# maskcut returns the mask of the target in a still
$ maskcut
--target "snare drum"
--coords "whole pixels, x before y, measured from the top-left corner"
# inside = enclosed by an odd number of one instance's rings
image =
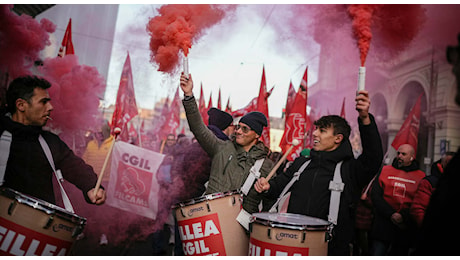
[[[86,223],[86,219],[80,217],[57,206],[44,201],[31,197],[8,188],[0,188],[0,255],[19,255],[23,256],[36,255],[68,255],[76,238],[82,231]]]
[[[244,228],[237,222],[236,218],[242,208],[242,195],[237,190],[228,192],[210,194],[177,204],[174,206],[178,227],[183,249],[185,255],[193,255],[197,256],[206,255],[243,255],[247,256],[249,239]]]
[[[285,213],[255,213],[251,215],[250,226],[250,236],[249,255],[254,256],[275,256],[279,255],[284,256],[314,256],[326,256],[328,249],[328,232],[331,226],[329,222],[321,219],[297,214]]]

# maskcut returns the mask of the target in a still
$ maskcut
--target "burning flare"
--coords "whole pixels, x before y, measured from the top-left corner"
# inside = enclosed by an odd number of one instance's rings
[[[150,36],[150,48],[151,52],[150,57],[152,63],[157,63],[159,66],[158,70],[165,72],[172,73],[177,66],[179,61],[179,52],[181,51],[187,56],[194,40],[195,40],[202,34],[205,29],[210,27],[220,21],[224,16],[224,12],[213,5],[202,4],[196,5],[185,5],[173,4],[171,5],[164,5],[158,9],[159,15],[150,19],[146,28]]]

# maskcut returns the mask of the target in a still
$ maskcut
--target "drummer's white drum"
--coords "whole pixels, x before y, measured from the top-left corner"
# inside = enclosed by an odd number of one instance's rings
[[[255,213],[251,215],[250,226],[250,236],[249,255],[254,256],[326,256],[328,249],[328,232],[331,226],[329,222],[321,219],[297,214],[285,213]]]

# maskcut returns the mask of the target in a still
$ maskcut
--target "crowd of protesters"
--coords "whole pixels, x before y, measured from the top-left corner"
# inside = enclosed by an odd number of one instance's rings
[[[158,153],[166,154],[158,170],[157,178],[161,188],[159,203],[168,208],[178,202],[215,192],[223,192],[242,188],[254,171],[260,175],[253,178],[243,197],[242,212],[251,213],[268,210],[295,174],[305,172],[291,188],[291,197],[286,212],[312,216],[329,220],[334,226],[332,239],[329,243],[329,255],[448,255],[455,254],[458,226],[450,229],[448,218],[453,216],[458,196],[454,185],[458,185],[459,152],[446,152],[432,166],[431,175],[421,171],[415,156],[415,148],[408,144],[401,144],[391,164],[383,165],[383,154],[381,140],[374,118],[369,112],[370,99],[367,90],[359,91],[355,99],[363,152],[355,159],[349,139],[351,128],[346,120],[338,116],[324,116],[314,122],[316,127],[313,133],[314,144],[311,152],[302,154],[286,167],[280,167],[272,179],[265,179],[279,158],[279,154],[272,153],[259,139],[263,130],[267,125],[267,119],[261,112],[251,112],[243,116],[236,125],[231,115],[217,109],[210,109],[208,127],[201,119],[193,93],[193,82],[191,76],[182,74],[180,82],[184,95],[183,103],[189,125],[196,142],[190,136],[169,134],[159,145]],[[93,156],[84,154],[85,161],[78,157],[55,135],[42,129],[49,118],[52,108],[47,90],[49,84],[37,88],[38,78],[26,78],[26,83],[31,79],[33,83],[17,85],[29,87],[26,92],[17,94],[14,80],[7,93],[9,112],[2,117],[0,126],[2,134],[12,134],[12,152],[7,164],[5,177],[0,180],[4,185],[34,195],[54,204],[53,191],[48,162],[42,158],[36,158],[37,162],[31,165],[21,163],[22,154],[32,151],[33,155],[40,154],[43,145],[39,143],[41,136],[49,143],[57,166],[75,168],[66,165],[70,163],[84,169],[84,178],[76,178],[70,174],[63,176],[76,183],[87,203],[102,205],[106,198],[104,187],[93,193],[97,175],[88,163]],[[159,219],[168,219],[162,228],[150,236],[151,245],[145,255],[183,255],[173,212],[167,211]],[[456,104],[460,105],[460,93],[459,46],[447,48],[447,56],[457,80]],[[33,181],[27,187],[19,178],[20,174],[36,172],[35,176],[43,176],[36,171],[19,168],[40,165],[50,174],[42,178],[46,189],[36,183],[37,177],[25,178]],[[324,205],[333,204],[332,191],[344,192],[336,207],[336,216]],[[179,177],[188,187],[175,194],[173,190]],[[342,178],[333,185],[339,184],[337,190],[330,189],[330,181],[337,172]],[[98,146],[109,138],[107,134],[101,137],[94,136]],[[31,142],[28,137],[32,135],[36,137]],[[100,245],[108,243],[101,238]],[[25,140],[19,143],[19,136]]]

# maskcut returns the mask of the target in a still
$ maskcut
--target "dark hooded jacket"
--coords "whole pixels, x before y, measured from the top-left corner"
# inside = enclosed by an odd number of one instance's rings
[[[27,126],[13,121],[7,116],[0,116],[0,135],[5,130],[9,131],[12,135],[12,140],[5,175],[5,182],[3,186],[48,202],[56,205],[52,182],[53,174],[52,169],[38,140],[40,133],[47,143],[51,151],[56,168],[61,170],[64,179],[77,186],[83,193],[87,201],[89,201],[86,193],[94,187],[97,181],[97,176],[94,172],[91,166],[87,165],[81,158],[77,157],[61,139],[56,135],[37,126]]]
[[[356,159],[354,158],[351,145],[348,139],[344,140],[338,148],[333,151],[311,151],[310,158],[300,157],[295,159],[293,163],[285,172],[278,170],[276,178],[270,180],[270,189],[267,194],[268,197],[277,197],[292,178],[294,174],[307,160],[311,160],[309,165],[302,173],[298,181],[294,183],[290,190],[291,194],[287,211],[289,213],[300,214],[327,220],[329,211],[330,197],[329,183],[333,178],[335,168],[337,163],[342,161],[341,174],[344,190],[341,194],[337,227],[333,231],[333,237],[329,245],[329,255],[349,255],[348,245],[352,240],[354,229],[354,211],[355,205],[359,198],[360,192],[379,170],[383,157],[383,151],[380,136],[374,119],[371,114],[371,125],[364,125],[358,120],[363,149],[363,153]]]

